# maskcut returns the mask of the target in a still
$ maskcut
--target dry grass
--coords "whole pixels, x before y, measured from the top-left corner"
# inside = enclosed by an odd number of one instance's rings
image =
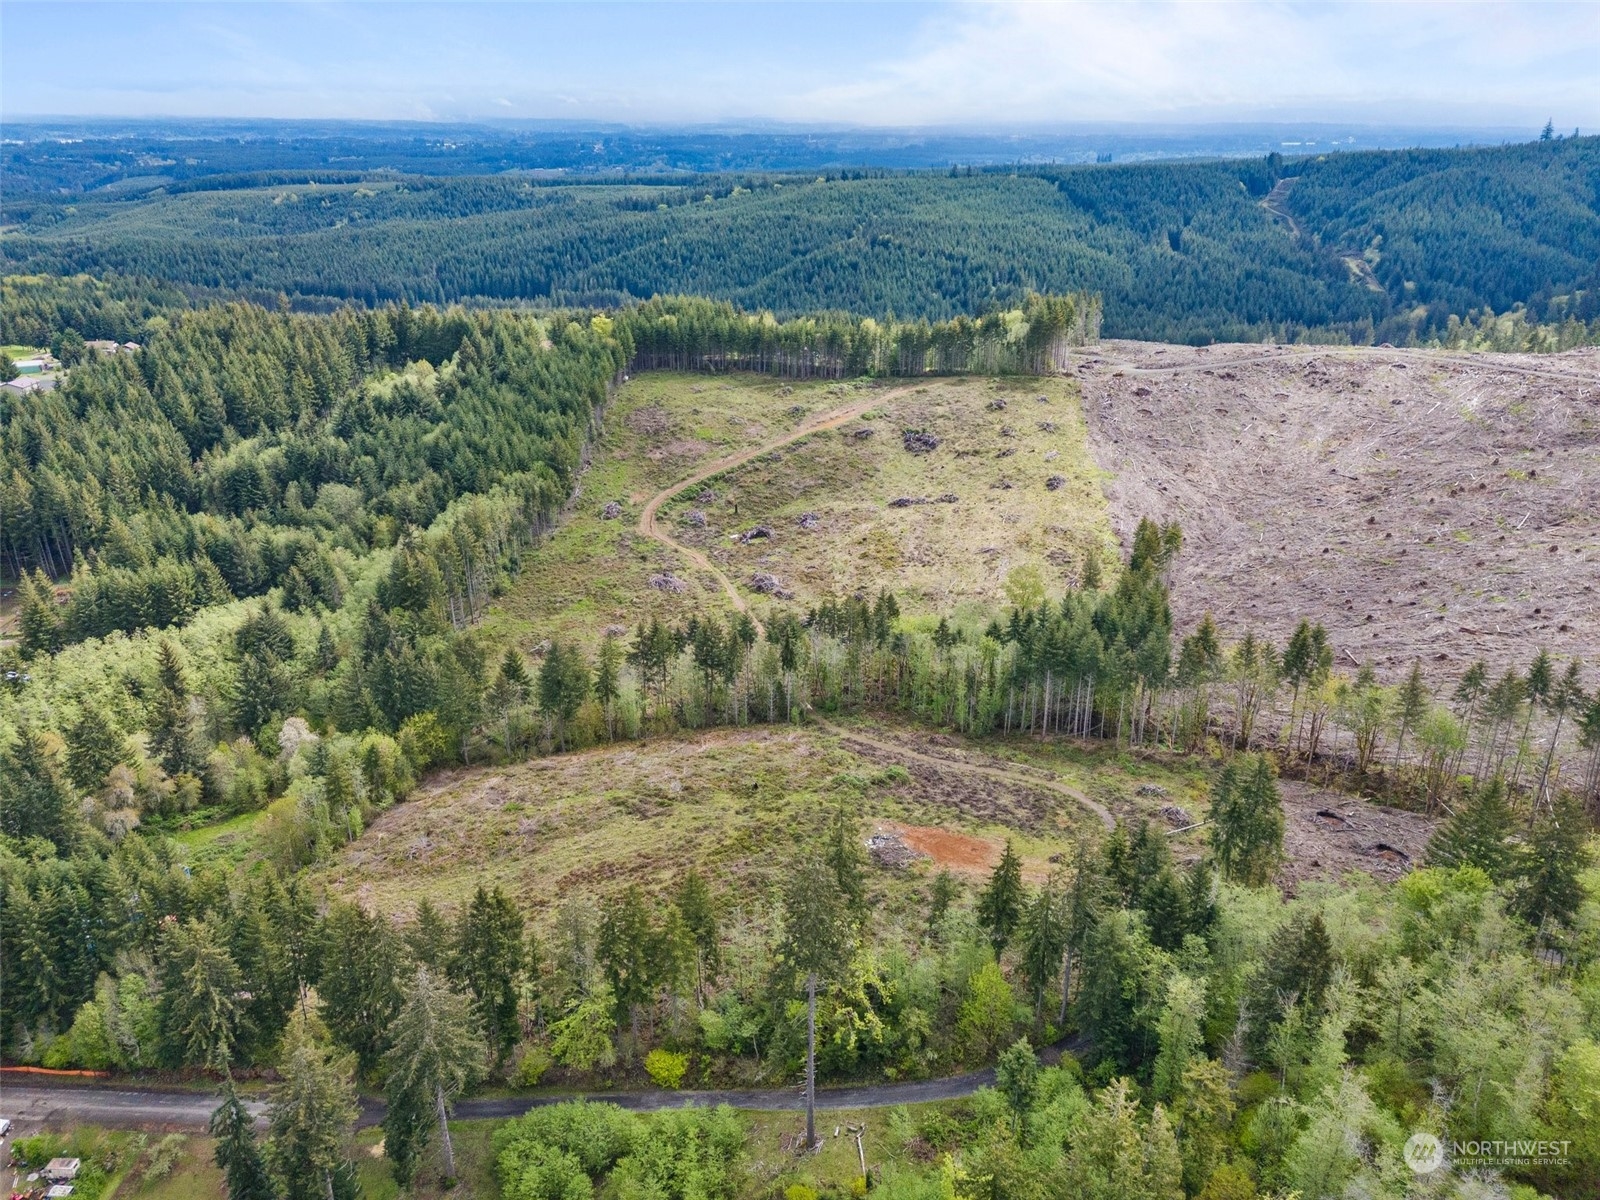
[[[502,887],[539,920],[575,893],[601,901],[632,883],[659,893],[693,864],[735,903],[759,908],[773,891],[779,872],[801,845],[816,838],[842,798],[859,820],[863,838],[884,823],[953,835],[953,845],[997,847],[1013,839],[1030,879],[1043,879],[1096,821],[1071,799],[1020,780],[1011,784],[909,759],[901,771],[891,754],[865,753],[845,739],[814,730],[781,727],[718,731],[588,751],[497,768],[439,774],[409,802],[386,813],[315,876],[333,893],[406,918],[422,895],[446,906],[465,901],[479,884]],[[920,909],[922,893],[939,863],[927,858],[904,870],[872,868],[871,883],[886,916]],[[1107,761],[1106,779],[1125,779],[1122,769]],[[887,736],[912,736],[912,732],[879,727]]]
[[[1022,565],[1039,566],[1052,593],[1074,580],[1091,545],[1104,553],[1112,545],[1099,474],[1090,461],[1076,387],[1061,379],[945,379],[894,389],[858,420],[752,461],[712,484],[717,499],[705,503],[686,495],[663,507],[662,518],[675,524],[679,540],[703,550],[745,591],[756,573],[773,575],[801,604],[888,588],[910,612],[946,613],[966,605],[999,606],[1007,572]],[[909,453],[901,437],[907,429],[930,432],[941,443],[930,454]],[[734,536],[759,524],[770,528],[772,537],[743,543]],[[691,509],[705,513],[704,528],[687,523]]]
[[[634,627],[640,619],[682,620],[694,612],[726,613],[731,606],[714,576],[636,529],[642,507],[655,494],[734,454],[769,444],[843,406],[859,405],[865,419],[794,442],[674,496],[660,510],[659,518],[683,544],[702,550],[755,602],[768,602],[748,587],[755,572],[776,575],[799,603],[889,587],[909,612],[946,612],[965,604],[997,605],[1007,572],[1023,564],[1038,565],[1053,591],[1075,576],[1090,545],[1107,552],[1114,543],[1074,384],[1061,380],[952,379],[878,387],[833,383],[789,384],[763,377],[650,373],[624,384],[608,410],[590,470],[560,527],[528,561],[523,576],[488,618],[491,639],[531,647],[552,636],[592,642],[608,627]],[[902,447],[901,432],[924,428],[942,441],[932,454],[913,455]],[[760,523],[774,536],[744,544],[731,536]],[[650,579],[666,574],[683,583],[683,591],[652,589]],[[704,513],[704,528],[689,524],[690,512]],[[930,501],[892,509],[900,497]],[[615,501],[621,511],[607,520],[604,506]],[[805,513],[815,514],[814,529],[800,527]]]
[[[638,532],[636,526],[643,504],[660,490],[733,453],[761,445],[798,427],[811,415],[839,405],[836,384],[785,385],[781,381],[751,374],[731,378],[651,372],[625,383],[608,407],[588,471],[555,532],[526,561],[522,577],[490,613],[485,630],[494,641],[530,647],[553,636],[593,643],[608,626],[631,627],[652,617],[679,622],[694,612],[728,612],[731,607],[714,576],[688,568],[679,555]],[[668,572],[687,586],[682,593],[652,589],[649,579]],[[603,510],[611,502],[620,503],[620,515],[607,520]]]

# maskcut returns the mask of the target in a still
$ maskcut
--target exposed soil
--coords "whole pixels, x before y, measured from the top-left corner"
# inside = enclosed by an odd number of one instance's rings
[[[1387,882],[1395,880],[1421,862],[1429,839],[1440,822],[1420,814],[1375,804],[1297,781],[1281,782],[1286,820],[1284,847],[1287,863],[1279,875],[1281,885],[1291,891],[1297,884],[1312,879],[1339,880],[1355,869]]]
[[[1186,540],[1172,580],[1175,614],[1186,629],[1211,610],[1229,635],[1253,628],[1281,640],[1302,616],[1326,624],[1341,664],[1371,659],[1390,678],[1419,656],[1434,679],[1456,676],[1477,657],[1498,667],[1523,666],[1536,646],[1593,661],[1600,655],[1600,350],[1544,356],[1440,353],[1379,348],[1186,347],[1110,342],[1077,360],[1093,453],[1104,472],[1115,527],[1126,543],[1141,516],[1180,520]]]
[[[976,875],[987,875],[999,860],[1004,842],[955,832],[939,827],[910,825],[892,821],[880,821],[875,824],[878,829],[895,833],[912,850],[929,859],[936,868]]]

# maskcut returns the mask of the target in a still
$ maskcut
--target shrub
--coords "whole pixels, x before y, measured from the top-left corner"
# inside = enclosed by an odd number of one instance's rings
[[[654,1113],[643,1124],[643,1132],[630,1153],[617,1164],[612,1180],[618,1200],[725,1200],[733,1195],[736,1167],[744,1147],[744,1129],[736,1113],[726,1105],[711,1109],[673,1109]]]
[[[12,1145],[12,1158],[31,1170],[40,1168],[47,1164],[52,1158],[59,1157],[66,1144],[65,1140],[61,1135],[53,1133],[41,1133],[30,1137],[16,1139]]]
[[[653,1081],[659,1086],[675,1090],[680,1087],[689,1066],[689,1058],[687,1054],[674,1052],[658,1048],[649,1052],[644,1061],[645,1070]]]
[[[493,1144],[503,1178],[510,1178],[507,1164],[516,1169],[530,1147],[550,1147],[573,1154],[587,1175],[597,1177],[609,1169],[633,1147],[639,1131],[639,1118],[611,1104],[571,1101],[536,1109],[502,1126],[494,1135]]]
[[[497,1159],[500,1169],[503,1195],[508,1200],[591,1200],[593,1193],[591,1182],[576,1156],[566,1151],[540,1143],[532,1143],[504,1153]]]
[[[550,1053],[543,1045],[533,1044],[527,1047],[517,1060],[512,1079],[513,1084],[520,1088],[535,1088],[553,1063]]]

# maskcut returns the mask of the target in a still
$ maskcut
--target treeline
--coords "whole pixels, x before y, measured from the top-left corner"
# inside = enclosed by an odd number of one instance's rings
[[[770,313],[744,313],[730,304],[684,297],[658,298],[620,311],[616,320],[633,347],[634,369],[744,370],[799,378],[965,374],[1043,374],[1065,367],[1067,350],[1098,339],[1101,311],[1098,297],[1081,294],[1062,297],[1027,296],[1019,310],[993,311],[975,320],[962,316],[940,322],[881,322],[835,315],[778,322]]]
[[[151,318],[188,307],[187,296],[175,285],[160,281],[119,276],[63,278],[51,275],[22,276],[8,275],[0,278],[0,344],[48,348],[68,329],[87,340],[140,341]]]
[[[1525,305],[1535,323],[1596,320],[1600,225],[1591,182],[1600,140],[1586,137],[1491,148],[1074,168],[1020,168],[1010,173],[885,175],[878,171],[826,178],[720,176],[640,187],[543,187],[509,178],[454,178],[90,198],[29,197],[7,201],[17,229],[0,248],[12,269],[31,272],[113,272],[170,279],[190,287],[281,291],[292,297],[384,302],[530,301],[557,306],[614,306],[653,295],[692,292],[789,318],[822,311],[940,321],[1020,305],[1029,292],[1102,295],[1108,335],[1171,341],[1332,339],[1395,344],[1444,338],[1449,318]],[[1303,231],[1298,239],[1263,210],[1260,200],[1285,176],[1295,176],[1284,201]],[[1344,265],[1349,255],[1369,258],[1376,291]]]
[[[594,410],[627,357],[619,344],[586,327],[502,314],[393,308],[306,318],[235,303],[172,317],[155,326],[139,355],[93,356],[68,373],[60,389],[7,401],[0,424],[0,564],[12,576],[31,574],[29,649],[181,620],[203,606],[286,586],[289,606],[338,605],[342,587],[334,557],[392,544],[411,526],[427,527],[461,499],[499,489],[519,506],[525,527],[546,520],[569,491]],[[71,602],[57,614],[41,573],[70,584]]]

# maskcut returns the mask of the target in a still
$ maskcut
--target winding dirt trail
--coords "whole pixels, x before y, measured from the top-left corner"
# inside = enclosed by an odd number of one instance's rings
[[[652,496],[641,511],[637,531],[680,554],[717,579],[737,610],[749,616],[763,635],[764,625],[730,578],[703,553],[676,540],[668,529],[657,521],[659,506],[684,490],[770,452],[821,431],[837,428],[899,392],[887,392],[832,411],[778,438],[724,458],[671,485]],[[807,707],[808,718],[818,727],[842,739],[854,741],[908,761],[934,768],[976,775],[1022,787],[1052,791],[1069,798],[1093,814],[1108,831],[1115,828],[1115,818],[1106,807],[1054,775],[1015,768],[993,759],[980,763],[928,754],[902,741],[839,726]]]
[[[712,563],[706,554],[675,539],[658,524],[657,514],[661,505],[684,490],[746,463],[762,455],[820,432],[837,428],[898,393],[889,391],[831,411],[782,436],[758,446],[727,456],[668,486],[649,500],[641,512],[637,526],[640,533],[681,554],[701,569],[717,578],[735,607],[752,618],[759,633],[764,633],[764,627],[728,576]]]

